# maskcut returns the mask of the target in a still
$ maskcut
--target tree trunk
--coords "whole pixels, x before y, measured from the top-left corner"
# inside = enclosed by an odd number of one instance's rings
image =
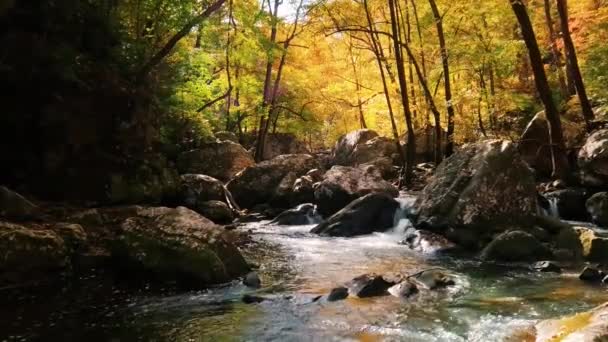
[[[455,127],[454,117],[455,115],[452,100],[452,95],[450,81],[450,76],[448,59],[448,55],[443,28],[442,19],[436,4],[435,0],[429,0],[436,26],[441,53],[443,71],[445,92],[445,96],[447,111],[447,138],[445,156],[450,156],[454,150],[454,133]]]
[[[519,23],[521,29],[521,33],[527,47],[528,52],[537,90],[545,108],[545,112],[550,128],[549,132],[553,167],[553,177],[563,179],[567,176],[569,167],[565,152],[565,148],[562,131],[560,117],[552,97],[551,90],[548,83],[541,56],[536,39],[532,24],[528,15],[526,6],[519,0],[510,0],[510,3]]]
[[[568,16],[567,0],[557,0],[557,4],[560,20],[563,39],[567,57],[571,66],[573,79],[580,102],[582,112],[588,131],[592,131],[592,123],[594,116],[590,102],[588,98],[578,63],[575,46],[572,40],[569,29]]]
[[[546,22],[548,27],[551,49],[553,57],[553,64],[557,72],[560,89],[561,94],[563,99],[567,101],[570,96],[566,83],[563,71],[561,64],[560,52],[557,45],[557,36],[554,29],[554,25],[551,12],[551,0],[544,0],[544,6]]]

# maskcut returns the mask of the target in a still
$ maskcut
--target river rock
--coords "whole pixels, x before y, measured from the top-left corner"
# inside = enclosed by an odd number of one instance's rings
[[[208,201],[197,204],[195,211],[200,214],[209,219],[215,223],[220,224],[226,224],[231,222],[234,220],[235,216],[232,209],[224,202],[218,201],[212,200],[214,201]]]
[[[210,176],[198,174],[184,174],[180,176],[179,198],[180,202],[189,207],[196,207],[197,203],[200,203],[212,200],[222,201],[226,202],[226,191],[222,182]]]
[[[370,165],[357,167],[333,166],[323,177],[323,181],[316,186],[314,194],[319,213],[325,217],[332,215],[354,200],[364,195],[371,193],[383,193],[394,197],[398,197],[398,191],[395,186],[383,179],[379,170],[373,166]]]
[[[157,276],[172,281],[178,281],[188,286],[201,286],[226,282],[248,272],[249,267],[237,248],[228,240],[227,232],[221,227],[195,212],[184,207],[172,208],[154,207],[152,208],[140,208],[136,211],[136,215],[125,220],[120,226],[122,232],[118,238],[113,244],[113,256],[121,266],[153,273]]]
[[[271,224],[284,225],[305,225],[319,223],[322,219],[316,212],[315,205],[310,203],[306,203],[298,206],[298,207],[291,209],[285,211],[280,214],[270,222]]]
[[[549,127],[544,110],[534,116],[525,129],[520,139],[518,146],[520,152],[523,159],[536,171],[539,176],[546,177],[551,176],[552,170],[552,156],[551,158]],[[585,132],[584,124],[574,122],[562,116],[561,121],[565,144],[567,148],[572,148],[579,146],[584,138]]]
[[[547,259],[551,257],[551,251],[546,247],[532,235],[523,231],[516,230],[514,231],[508,231],[503,233],[498,236],[484,248],[481,254],[482,260],[507,261],[513,262],[522,261],[530,261]]]
[[[52,230],[37,226],[32,228],[21,225],[0,221],[0,284],[8,284],[34,280],[44,277],[50,274],[56,274],[69,265],[69,251],[62,237]]]
[[[338,287],[333,289],[332,289],[327,298],[327,301],[331,302],[336,301],[342,300],[347,298],[349,294],[349,290],[345,287]]]
[[[533,340],[541,342],[557,341],[572,342],[589,342],[604,341],[608,340],[608,303],[600,306],[590,311],[580,313],[560,319],[546,320],[539,322],[535,327],[535,336],[532,336]]]
[[[590,282],[598,282],[602,281],[605,276],[604,272],[595,267],[587,266],[580,272],[579,279],[583,281]]]
[[[428,289],[433,290],[455,285],[456,283],[454,277],[450,275],[442,270],[429,270],[422,272],[415,277],[416,280],[423,285]]]
[[[531,268],[536,271],[541,272],[561,273],[561,267],[555,263],[550,261],[541,261],[534,264],[533,264]]]
[[[420,230],[409,230],[406,234],[405,239],[400,243],[407,246],[412,250],[423,253],[434,253],[440,251],[448,250],[454,248],[455,244],[442,236],[428,231]]]
[[[601,192],[595,194],[588,199],[585,204],[587,210],[593,221],[597,224],[604,227],[608,227],[608,192]]]
[[[418,287],[412,282],[408,280],[405,280],[389,288],[388,291],[392,296],[400,298],[407,298],[419,292]]]
[[[537,198],[536,187],[532,171],[521,158],[514,144],[508,141],[498,140],[489,140],[466,145],[439,165],[429,184],[425,187],[415,204],[416,212],[412,220],[417,227],[434,231],[441,231],[449,227],[464,227],[482,232],[492,229],[499,229],[509,224],[521,224],[530,220],[537,212]]]
[[[239,172],[248,167],[255,165],[255,161],[249,152],[239,144],[229,141],[221,141],[203,144],[199,149],[184,152],[178,156],[178,168],[181,174],[202,174],[207,175],[225,182],[230,180]]]
[[[249,287],[256,288],[260,288],[261,286],[261,281],[257,273],[255,272],[250,272],[244,277],[243,282],[243,284]]]
[[[604,129],[596,132],[589,136],[583,146],[580,150],[578,156],[578,165],[581,171],[581,179],[584,184],[590,186],[608,186],[608,129]]]
[[[34,204],[21,195],[3,186],[0,186],[0,217],[4,217],[8,219],[17,220],[21,220],[30,219],[39,214],[39,208]]]
[[[585,207],[585,202],[589,196],[585,189],[577,188],[570,188],[566,189],[558,190],[544,194],[545,198],[555,203],[560,218],[567,220],[573,220],[584,221],[588,219],[587,209]]]
[[[293,203],[293,186],[298,177],[305,175],[308,171],[319,167],[318,163],[312,155],[302,154],[295,154],[291,155],[282,155],[270,160],[262,162],[254,166],[249,167],[241,172],[232,180],[227,184],[227,187],[234,197],[237,203],[246,208],[252,208],[258,204],[269,203],[280,208],[288,208],[299,203]]]
[[[396,284],[385,280],[382,276],[373,274],[366,274],[355,278],[346,284],[346,286],[350,295],[362,298],[381,296],[388,295],[388,289]]]
[[[372,193],[353,201],[344,208],[323,222],[312,229],[311,233],[319,234],[325,236],[335,236],[350,237],[358,235],[370,234],[374,232],[382,232],[389,229],[393,226],[395,213],[400,206],[398,202],[391,196],[383,193]]]
[[[579,237],[582,247],[582,252],[583,256],[586,260],[595,262],[608,263],[608,238],[599,236],[591,229],[583,227],[575,227],[575,229],[579,235]]]
[[[367,129],[362,129],[360,130],[353,131],[340,137],[337,142],[332,152],[332,165],[346,165],[344,166],[352,165],[353,161],[353,152],[358,145],[366,143],[366,142],[379,136],[375,131]]]

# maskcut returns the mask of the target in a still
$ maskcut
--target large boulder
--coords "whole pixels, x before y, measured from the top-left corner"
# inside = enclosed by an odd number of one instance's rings
[[[225,140],[204,144],[199,149],[183,152],[178,158],[178,168],[181,174],[204,174],[220,180],[226,182],[232,178],[239,172],[248,167],[255,165],[255,162],[251,154],[240,145],[231,141]]]
[[[586,185],[591,186],[608,187],[608,129],[604,129],[596,132],[589,136],[583,146],[580,150],[578,156],[578,165],[581,171],[581,180]]]
[[[237,203],[233,199],[231,194],[227,189],[222,182],[212,177],[206,175],[190,174],[180,175],[180,184],[177,199],[177,204],[185,206],[200,213],[202,213],[203,204],[210,201],[217,201],[225,203],[230,209],[239,210]]]
[[[400,206],[398,202],[391,196],[383,193],[373,193],[362,197],[354,201],[338,212],[323,222],[312,229],[310,233],[314,233],[326,236],[337,236],[348,237],[386,231],[394,225],[394,217],[397,210]]]
[[[34,280],[52,274],[56,274],[69,265],[69,250],[64,240],[59,234],[52,230],[42,227],[28,227],[16,224],[0,221],[0,284],[15,283]]]
[[[3,186],[0,186],[0,217],[3,217],[14,220],[20,220],[33,218],[35,216],[39,213],[39,209],[37,206],[21,195]]]
[[[523,231],[516,230],[514,231],[508,231],[503,233],[498,236],[484,248],[480,256],[484,260],[507,261],[511,262],[522,261],[528,261],[545,260],[551,257],[551,251],[546,247],[532,235]]]
[[[214,200],[203,202],[198,204],[195,211],[200,214],[209,219],[215,223],[222,224],[226,224],[230,223],[234,220],[235,216],[233,211],[225,202]]]
[[[552,161],[550,148],[551,144],[550,141],[549,126],[544,111],[542,111],[534,116],[525,129],[520,139],[518,147],[523,159],[534,169],[536,170],[539,176],[547,177],[551,176],[552,170]],[[578,146],[584,138],[585,132],[585,128],[583,124],[574,122],[564,117],[561,119],[565,145],[569,149]]]
[[[251,208],[258,204],[269,203],[276,205],[282,208],[288,208],[298,203],[293,203],[292,197],[293,193],[293,187],[298,177],[305,175],[308,171],[319,167],[318,163],[312,155],[302,154],[293,154],[291,155],[283,155],[247,168],[238,174],[227,185],[227,187],[241,207]]]
[[[305,145],[302,141],[298,140],[294,134],[288,133],[275,133],[269,134],[266,138],[266,144],[264,150],[264,154],[263,159],[268,160],[272,159],[281,155],[290,154],[306,154],[310,153]]]
[[[471,229],[483,231],[505,227],[511,224],[519,225],[524,224],[537,214],[537,195],[533,172],[521,158],[514,144],[508,141],[496,140],[489,140],[466,145],[439,165],[435,173],[416,201],[413,222],[417,227],[434,231],[442,231],[449,227]]]
[[[332,165],[352,165],[353,157],[353,153],[358,145],[363,144],[379,136],[375,131],[367,129],[362,129],[347,133],[339,138],[332,152]]]
[[[157,207],[153,208],[135,208],[136,213],[120,225],[122,232],[113,245],[113,256],[121,266],[152,273],[161,278],[171,281],[177,281],[189,286],[201,286],[211,284],[223,283],[247,273],[249,268],[240,252],[228,239],[225,230],[197,213],[184,207],[172,208]]]
[[[367,141],[359,143],[355,146],[348,160],[347,166],[355,166],[376,161],[379,158],[389,158],[392,162],[392,158],[398,156],[398,151],[394,140],[384,137],[376,137]]]
[[[335,213],[354,200],[364,195],[377,192],[387,194],[397,198],[398,192],[396,187],[383,179],[380,171],[372,165],[367,165],[356,167],[334,166],[323,176],[323,180],[315,186],[314,197],[320,214],[326,217]]]
[[[585,204],[587,211],[591,217],[594,222],[599,225],[604,227],[608,227],[608,192],[601,192],[595,194],[588,199]]]

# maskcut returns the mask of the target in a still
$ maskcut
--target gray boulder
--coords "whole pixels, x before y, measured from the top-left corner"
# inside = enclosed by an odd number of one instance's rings
[[[589,136],[583,146],[580,150],[578,156],[578,165],[581,171],[581,179],[584,184],[588,186],[596,186],[601,187],[608,186],[608,129],[604,129],[596,132]]]
[[[546,247],[532,235],[523,231],[516,230],[514,231],[508,231],[503,233],[498,236],[484,248],[481,254],[482,260],[488,260],[514,262],[521,261],[534,261],[550,259],[552,255],[549,249]]]
[[[357,146],[365,143],[379,136],[375,131],[364,129],[353,131],[340,137],[333,149],[332,154],[332,165],[353,165],[353,154]]]

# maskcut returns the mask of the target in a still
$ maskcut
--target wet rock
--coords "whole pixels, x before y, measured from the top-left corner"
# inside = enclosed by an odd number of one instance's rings
[[[523,231],[514,230],[516,231],[508,231],[499,235],[482,250],[481,255],[482,260],[507,261],[513,262],[522,261],[530,261],[546,259],[551,257],[551,253],[549,249],[542,244],[532,235]]]
[[[340,137],[337,142],[332,152],[332,165],[353,165],[353,152],[358,145],[363,144],[372,139],[378,137],[378,134],[374,131],[366,129],[353,131]]]
[[[0,217],[4,217],[8,219],[19,220],[31,219],[39,214],[39,208],[34,204],[21,195],[3,186],[0,186]]]
[[[254,304],[263,302],[268,299],[266,298],[254,295],[245,294],[242,298],[242,302],[243,302],[246,304]]]
[[[117,240],[113,242],[113,256],[121,267],[127,267],[135,271],[144,271],[152,273],[161,279],[180,282],[181,284],[194,287],[227,282],[248,272],[249,268],[239,250],[230,242],[226,231],[209,220],[193,211],[183,207],[175,208],[154,207],[150,208],[138,208],[135,215],[128,218],[120,226],[122,231]]]
[[[465,145],[456,153],[442,162],[416,202],[415,206],[417,211],[413,221],[416,227],[433,231],[441,231],[449,227],[464,227],[482,232],[487,231],[490,226],[494,229],[505,229],[510,224],[525,224],[537,213],[537,203],[536,186],[532,172],[520,156],[514,144],[508,141],[496,140],[487,140],[476,143]]]
[[[584,268],[579,276],[579,279],[583,281],[590,282],[598,282],[602,281],[605,276],[605,274],[601,271],[594,267],[588,266]]]
[[[408,280],[405,280],[393,286],[388,289],[388,291],[392,296],[400,298],[407,298],[419,292],[418,287],[413,283]]]
[[[420,230],[410,230],[406,235],[405,239],[400,243],[407,246],[411,249],[418,252],[425,253],[434,253],[439,251],[443,251],[451,249],[455,247],[454,243],[442,236],[428,231]]]
[[[558,319],[541,321],[535,327],[536,336],[532,336],[532,340],[541,341],[579,341],[581,342],[604,341],[608,340],[608,304],[604,304],[592,310],[576,314],[568,317]]]
[[[315,203],[317,204],[319,213],[325,217],[332,215],[354,200],[369,193],[382,193],[397,197],[398,193],[396,187],[383,179],[379,170],[373,166],[369,165],[355,168],[353,167],[335,166],[325,173],[323,177],[323,181],[316,186],[314,193]]]
[[[0,221],[0,284],[24,282],[59,274],[58,272],[69,266],[69,251],[63,239],[54,231],[37,226],[31,227]]]
[[[604,227],[608,227],[608,192],[601,192],[595,194],[588,199],[585,204],[587,210],[593,221],[597,224]]]
[[[231,141],[221,141],[202,145],[199,149],[183,152],[178,158],[178,168],[181,174],[202,174],[207,175],[225,182],[230,180],[239,172],[248,167],[255,165],[255,162],[251,154],[240,145]]]
[[[598,236],[592,229],[581,227],[575,227],[576,232],[579,234],[579,238],[582,246],[582,254],[585,259],[589,261],[605,263],[608,262],[608,238]]]
[[[587,211],[585,207],[585,202],[589,195],[585,189],[575,188],[569,188],[567,189],[559,190],[547,193],[544,196],[550,201],[554,201],[560,218],[567,220],[574,220],[585,221],[588,217]]]
[[[347,288],[343,287],[339,287],[332,289],[327,298],[327,301],[331,302],[336,301],[342,300],[347,298],[349,294],[349,290]]]
[[[550,261],[541,261],[532,265],[532,269],[539,272],[561,273],[561,267],[555,263],[554,263]]]
[[[261,281],[257,273],[255,272],[250,272],[245,276],[243,280],[243,284],[249,287],[256,288],[260,288],[261,286]]]
[[[597,131],[588,137],[582,148],[580,150],[578,156],[578,165],[581,171],[581,181],[588,186],[596,186],[600,187],[608,185],[608,129],[607,129]]]
[[[388,289],[396,284],[386,281],[382,276],[371,274],[367,274],[355,278],[346,284],[346,286],[350,295],[362,298],[381,296],[388,295]]]
[[[269,203],[281,208],[288,208],[299,203],[293,203],[293,186],[297,178],[303,176],[310,170],[319,167],[318,162],[310,155],[283,155],[247,168],[227,184],[227,187],[234,197],[237,203],[243,207],[248,208],[252,208],[258,204]]]
[[[234,215],[233,211],[226,203],[219,201],[207,201],[198,204],[195,211],[214,222],[218,224],[226,224],[232,222],[234,219]]]
[[[394,216],[396,211],[399,207],[399,203],[390,195],[379,193],[372,193],[353,201],[344,208],[323,222],[312,229],[311,233],[319,234],[325,236],[336,236],[349,237],[385,231],[392,227],[394,223]]]
[[[537,173],[540,177],[547,177],[551,176],[552,170],[552,162],[550,149],[551,143],[550,144],[549,126],[544,111],[539,113],[533,118],[525,129],[519,141],[518,148],[523,158]],[[576,146],[580,146],[585,134],[585,128],[583,124],[577,123],[562,117],[562,128],[564,136],[564,140],[567,148],[572,148]]]
[[[422,284],[428,289],[433,290],[455,285],[456,284],[455,280],[452,276],[445,272],[441,270],[429,270],[419,273],[415,278],[418,282]]]
[[[316,212],[315,205],[310,203],[302,204],[295,208],[287,210],[283,212],[270,222],[271,224],[284,225],[305,225],[319,223],[322,219]]]

